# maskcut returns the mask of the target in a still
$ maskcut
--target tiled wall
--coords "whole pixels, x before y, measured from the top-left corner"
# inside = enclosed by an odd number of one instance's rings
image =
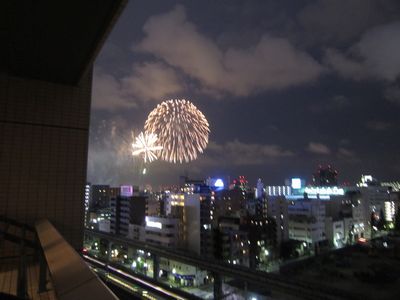
[[[78,86],[71,86],[33,80],[11,77],[0,73],[0,215],[4,215],[24,222],[31,223],[41,218],[48,218],[68,241],[76,248],[80,248],[82,244],[84,213],[84,192],[86,175],[91,89],[91,74],[86,74]]]

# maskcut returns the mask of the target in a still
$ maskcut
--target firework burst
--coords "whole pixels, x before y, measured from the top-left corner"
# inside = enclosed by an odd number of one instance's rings
[[[159,153],[160,158],[166,161],[174,163],[181,162],[188,162],[196,159],[198,154],[203,152],[208,143],[209,129],[209,124],[202,112],[198,110],[196,106],[189,101],[185,100],[179,100],[175,99],[162,102],[149,114],[145,124],[145,132],[157,134],[159,139],[158,143],[164,148]]]
[[[132,145],[132,155],[135,156],[142,155],[143,157],[144,163],[151,162],[156,159],[157,159],[157,152],[158,152],[163,149],[163,147],[159,145],[157,145],[157,141],[158,139],[156,134],[150,133],[145,133],[141,132],[136,138],[134,143]]]

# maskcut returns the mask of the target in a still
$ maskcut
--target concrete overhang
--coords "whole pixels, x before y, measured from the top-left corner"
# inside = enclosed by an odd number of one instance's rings
[[[92,64],[95,57],[112,27],[126,4],[126,0],[62,0],[58,1],[50,0],[2,0],[0,4],[0,73],[5,73],[14,76],[41,80],[71,85],[77,84],[84,73]]]

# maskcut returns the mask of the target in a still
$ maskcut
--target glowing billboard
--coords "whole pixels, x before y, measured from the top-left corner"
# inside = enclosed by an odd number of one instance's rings
[[[301,180],[300,178],[292,178],[291,181],[291,185],[292,189],[300,189],[302,187]]]
[[[146,223],[146,227],[150,227],[155,228],[162,229],[162,224],[161,222],[157,222],[149,220],[149,219],[147,216],[145,219]]]
[[[318,195],[316,194],[323,195],[344,195],[345,192],[343,188],[333,187],[306,187],[304,190],[305,193],[312,195]]]
[[[129,185],[125,185],[120,187],[121,196],[124,196],[129,197],[133,195],[133,186]]]

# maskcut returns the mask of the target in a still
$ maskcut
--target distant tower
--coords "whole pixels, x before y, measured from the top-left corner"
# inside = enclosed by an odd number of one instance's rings
[[[261,199],[263,197],[264,185],[260,177],[257,182],[256,189],[256,193],[255,195],[256,199]]]
[[[338,173],[335,169],[331,167],[331,165],[326,166],[322,166],[320,165],[317,170],[313,175],[313,182],[315,186],[337,186],[338,184],[337,177]]]

